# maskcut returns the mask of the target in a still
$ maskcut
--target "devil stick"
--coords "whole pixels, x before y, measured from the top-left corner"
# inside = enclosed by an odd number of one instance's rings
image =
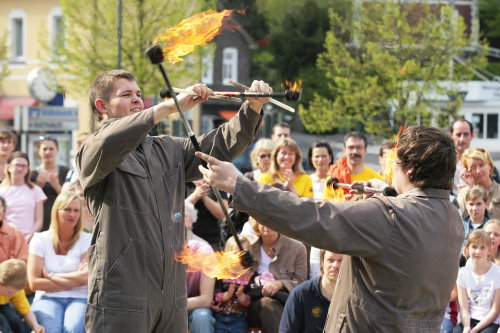
[[[332,186],[333,188],[342,187],[360,191],[379,193],[381,193],[385,196],[396,196],[398,195],[396,190],[392,187],[388,186],[382,189],[365,186],[357,184],[351,184],[341,183],[335,178],[329,178],[327,181],[327,186]]]
[[[162,49],[156,45],[146,48],[146,54],[154,65],[158,65],[159,68],[167,86],[170,92],[170,96],[173,99],[182,121],[190,139],[196,151],[201,151],[199,143],[195,136],[195,134],[185,116],[176,97],[169,79],[161,63],[163,62],[164,58]],[[248,251],[245,251],[238,237],[236,229],[223,202],[219,190],[211,186],[214,193],[221,208],[224,213],[227,224],[234,237],[239,249],[243,252],[242,259],[242,264],[246,267],[252,267],[253,259]],[[207,163],[203,160],[201,160],[201,164],[207,169]]]

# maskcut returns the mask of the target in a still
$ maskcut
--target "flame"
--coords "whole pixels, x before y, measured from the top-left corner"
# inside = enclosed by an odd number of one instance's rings
[[[401,134],[405,131],[407,127],[405,126],[400,126],[398,132],[394,137],[395,144],[388,152],[386,158],[386,166],[384,172],[384,179],[386,183],[390,185],[392,184],[393,172],[393,163],[396,158],[397,158],[397,154],[398,140]]]
[[[300,80],[293,82],[287,80],[286,79],[285,84],[288,90],[301,92],[302,90],[302,80]]]
[[[241,257],[243,252],[239,251],[217,252],[212,253],[200,252],[185,246],[180,253],[177,254],[175,260],[188,265],[186,272],[195,272],[202,271],[205,275],[219,279],[236,279],[246,274],[251,269],[249,268],[245,269],[241,264]]]
[[[224,19],[234,11],[230,10],[224,10],[220,13],[213,10],[208,10],[183,20],[177,25],[166,30],[154,38],[154,44],[163,44],[162,48],[165,59],[172,64],[181,61],[183,56],[194,51],[194,47],[204,45],[212,40],[219,33]]]

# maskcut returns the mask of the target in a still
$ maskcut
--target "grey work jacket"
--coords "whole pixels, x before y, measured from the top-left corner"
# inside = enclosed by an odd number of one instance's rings
[[[331,303],[325,332],[438,332],[453,287],[456,281],[461,244],[463,240],[463,228],[459,212],[449,201],[449,191],[436,189],[414,189],[396,197],[374,197],[357,202],[334,203],[305,198],[239,177],[238,178],[231,206],[248,213],[260,222],[278,232],[316,247],[351,256],[343,260],[340,275]]]
[[[103,120],[98,131],[88,138],[77,155],[77,165],[85,196],[95,220],[92,242],[89,251],[89,307],[108,316],[121,311],[136,312],[145,312],[141,319],[149,320],[151,328],[160,316],[162,305],[174,303],[177,311],[186,310],[186,290],[185,267],[174,260],[174,255],[184,245],[184,210],[185,182],[201,178],[198,168],[200,160],[194,156],[195,149],[189,139],[166,136],[152,137],[146,135],[154,125],[153,108],[138,113],[123,118]],[[199,138],[201,150],[222,160],[231,160],[240,155],[251,143],[256,133],[261,117],[245,104],[240,112],[227,123]],[[135,327],[128,326],[129,331],[133,331]],[[141,144],[143,152],[137,148]]]

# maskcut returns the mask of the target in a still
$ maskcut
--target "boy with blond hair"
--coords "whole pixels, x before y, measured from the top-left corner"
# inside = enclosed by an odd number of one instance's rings
[[[39,325],[35,316],[31,309],[25,293],[24,289],[27,284],[27,274],[26,265],[23,260],[15,259],[10,259],[0,263],[0,332],[7,333],[22,333],[34,331],[37,333],[45,333],[45,328]],[[7,304],[12,303],[15,308],[24,318],[24,323],[14,309]]]

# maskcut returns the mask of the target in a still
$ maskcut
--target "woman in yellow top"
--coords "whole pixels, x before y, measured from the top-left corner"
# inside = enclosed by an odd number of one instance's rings
[[[284,139],[277,144],[272,153],[272,159],[271,166],[268,172],[260,175],[258,181],[262,183],[274,186],[294,193],[302,197],[313,197],[312,180],[310,176],[305,173],[301,165],[302,159],[302,154],[298,146],[294,140],[290,139]]]

